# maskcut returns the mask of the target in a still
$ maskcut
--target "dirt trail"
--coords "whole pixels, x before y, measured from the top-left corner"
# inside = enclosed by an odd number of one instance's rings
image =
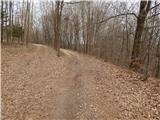
[[[59,59],[56,55],[55,51],[51,48],[41,45],[33,45],[28,49],[21,47],[6,47],[2,48],[2,119],[5,120],[76,120],[132,120],[158,120],[160,117],[160,84],[155,79],[151,79],[147,82],[137,81],[138,75],[128,70],[125,70],[109,63],[105,63],[95,58],[79,54],[78,53],[66,50],[62,50],[63,54]]]

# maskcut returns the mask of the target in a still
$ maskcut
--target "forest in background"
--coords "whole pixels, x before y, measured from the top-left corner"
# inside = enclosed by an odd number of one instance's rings
[[[149,76],[160,77],[160,1],[146,1],[140,0],[136,2],[114,1],[94,0],[96,1],[57,1],[47,0],[42,2],[36,2],[32,0],[27,0],[19,1],[10,0],[6,1],[1,1],[1,44],[10,44],[14,43],[19,44],[24,44],[27,48],[29,43],[33,43],[44,44],[54,47],[57,51],[57,55],[60,56],[60,48],[69,49],[98,57],[110,62],[126,67],[131,68],[134,70],[143,74],[147,77]]]

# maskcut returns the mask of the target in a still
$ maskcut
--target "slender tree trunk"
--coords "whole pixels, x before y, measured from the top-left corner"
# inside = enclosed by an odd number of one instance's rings
[[[6,32],[7,42],[8,44],[8,38],[9,40],[8,35],[8,25],[7,24],[8,20],[6,16],[5,23],[6,21],[5,27],[6,25]],[[5,1],[6,7],[5,12],[6,10],[7,15],[8,13],[8,1]]]
[[[130,51],[129,53],[129,40],[128,27],[128,17],[126,13],[126,53],[127,51],[126,56],[127,60],[129,56]]]
[[[4,14],[3,7],[4,1],[2,0],[1,3],[1,41],[3,44],[3,38],[4,26]]]
[[[9,41],[12,41],[12,13],[13,15],[12,10],[12,1],[10,1],[9,4],[9,37],[10,37]]]
[[[27,26],[26,39],[26,47],[28,47],[29,39],[29,35],[30,21],[30,2],[27,2]]]
[[[84,13],[85,15],[84,8],[84,1],[82,1],[81,4],[81,13],[82,27],[82,31],[83,45],[83,50],[84,54],[86,50],[86,46],[85,33],[85,23],[84,25],[85,21],[85,18]]]
[[[23,19],[24,21],[24,0],[22,2],[21,15],[22,15],[21,18],[21,22],[22,30],[24,28],[24,24]],[[24,34],[22,34],[20,39],[21,39],[22,44],[23,42],[23,38]]]
[[[14,1],[12,1],[12,5],[11,10],[12,14],[11,15],[11,24],[13,27],[14,19],[14,9],[13,4],[14,6]],[[11,41],[13,42],[14,41],[13,32],[12,30],[11,35]]]

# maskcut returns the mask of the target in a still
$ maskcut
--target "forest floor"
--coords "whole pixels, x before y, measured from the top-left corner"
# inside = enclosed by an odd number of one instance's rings
[[[55,52],[52,48],[42,45],[31,45],[28,49],[22,46],[12,45],[4,45],[2,48],[2,68],[1,72],[2,76],[2,119],[5,120],[160,120],[160,79],[149,78],[147,81],[141,81],[140,75],[131,71],[132,70],[123,69],[110,63],[106,63],[93,57],[66,50],[62,50],[63,53],[61,57],[57,57]]]

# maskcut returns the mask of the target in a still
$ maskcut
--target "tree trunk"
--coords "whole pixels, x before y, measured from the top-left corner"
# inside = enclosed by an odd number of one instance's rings
[[[29,39],[28,41],[29,35],[29,29],[30,25],[29,27],[30,21],[30,4],[31,3],[27,2],[27,26],[26,39],[26,47],[28,47],[28,45]]]
[[[3,38],[4,26],[4,20],[3,22],[4,18],[3,20],[4,16],[3,13],[4,15],[3,11],[4,13],[3,9],[3,5],[4,1],[2,0],[1,3],[1,41],[3,44]]]
[[[57,52],[57,56],[60,56],[60,45],[61,39],[60,35],[61,31],[61,17],[63,5],[63,1],[56,1],[55,5],[56,3],[55,10],[54,19],[55,19],[54,23],[55,23],[54,29],[55,35],[54,43],[54,47]]]
[[[9,4],[9,34],[10,40],[8,41],[12,41],[12,1],[10,1]]]
[[[135,35],[133,47],[131,58],[133,60],[139,60],[139,56],[141,43],[141,37],[143,32],[145,21],[146,18],[150,8],[151,2],[152,1],[145,1],[141,0],[140,7],[139,16],[138,14],[137,23]],[[130,67],[135,67],[137,70],[139,67],[134,65],[133,62],[131,62]]]
[[[6,31],[7,43],[9,42],[8,39],[9,35],[8,37],[8,28],[7,24],[8,20],[6,16],[5,23],[6,21],[5,27],[6,25]],[[6,6],[5,10],[8,16],[8,1],[5,1]]]

